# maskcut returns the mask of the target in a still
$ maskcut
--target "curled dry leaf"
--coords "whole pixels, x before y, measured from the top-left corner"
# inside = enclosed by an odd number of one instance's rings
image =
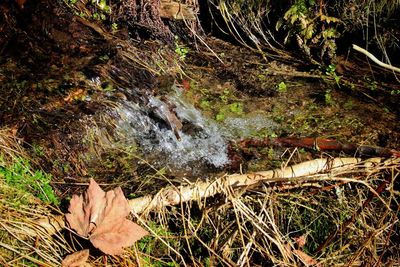
[[[65,258],[62,262],[62,267],[90,267],[90,264],[86,262],[89,256],[89,250],[87,249],[79,251],[78,251],[65,257]]]
[[[299,248],[303,248],[305,246],[306,242],[306,237],[308,236],[304,235],[300,235],[302,236],[295,237],[293,238],[296,243],[297,244]]]
[[[93,179],[90,179],[89,189],[81,196],[73,195],[68,211],[71,213],[66,214],[66,219],[70,227],[83,237],[88,237],[92,244],[97,248],[107,254],[116,255],[123,253],[123,248],[133,245],[139,239],[148,234],[144,229],[126,218],[130,212],[130,208],[128,202],[124,196],[120,187],[114,189],[105,193]]]
[[[312,266],[321,267],[321,265],[313,258],[304,252],[300,250],[292,250],[293,254],[297,256],[302,262],[305,266]]]

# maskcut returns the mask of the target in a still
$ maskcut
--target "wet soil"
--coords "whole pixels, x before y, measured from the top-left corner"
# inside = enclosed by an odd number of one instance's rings
[[[199,59],[194,58],[191,62],[204,63],[200,66],[189,66],[191,77],[193,81],[190,94],[196,106],[212,117],[217,118],[224,106],[239,103],[243,108],[243,113],[227,112],[226,117],[240,117],[246,119],[261,115],[275,123],[274,127],[268,126],[252,132],[251,137],[308,137],[331,138],[342,142],[387,147],[398,149],[400,142],[400,125],[398,121],[398,108],[387,101],[378,100],[336,84],[330,80],[315,76],[303,77],[298,70],[300,66],[274,61],[262,64],[261,57],[242,48],[232,46],[217,40],[210,40],[211,45],[216,53],[224,57],[224,64],[218,62],[210,56],[204,56]],[[252,171],[274,166],[274,161],[280,162],[290,154],[282,148],[275,151],[267,148],[261,151],[255,152],[256,157],[246,163]],[[298,161],[324,154],[314,151],[312,155],[302,150],[298,155]],[[233,136],[238,139],[249,137],[249,136]],[[226,96],[228,100],[223,101]]]
[[[37,6],[27,15],[4,3],[1,7],[9,16],[2,15],[2,23],[5,27],[6,38],[1,42],[0,79],[0,127],[7,128],[24,141],[26,147],[41,167],[54,175],[54,184],[61,198],[72,194],[79,184],[94,176],[111,187],[115,184],[122,185],[130,193],[141,194],[149,191],[154,192],[163,183],[153,184],[166,174],[173,181],[182,181],[189,173],[171,169],[165,170],[157,164],[157,158],[145,156],[141,147],[133,142],[129,147],[120,142],[122,137],[115,134],[116,124],[119,118],[110,110],[127,100],[146,106],[147,96],[161,96],[170,94],[172,85],[179,87],[187,101],[220,126],[227,143],[250,137],[318,137],[333,138],[345,142],[364,144],[400,149],[400,134],[398,97],[389,97],[380,90],[367,92],[338,85],[320,69],[306,73],[303,66],[271,60],[267,62],[258,54],[242,47],[211,38],[205,40],[213,51],[188,45],[189,51],[184,60],[161,42],[152,41],[140,44],[121,31],[113,35],[113,40],[100,34],[95,28],[77,19],[69,12],[44,3]],[[275,167],[287,160],[297,161],[322,156],[322,152],[268,147],[240,154],[243,170],[254,171]],[[207,178],[222,172],[235,172],[237,167],[217,168],[207,165],[201,177]],[[122,52],[131,50],[141,55],[137,61],[128,61]],[[242,125],[253,129],[244,133]]]

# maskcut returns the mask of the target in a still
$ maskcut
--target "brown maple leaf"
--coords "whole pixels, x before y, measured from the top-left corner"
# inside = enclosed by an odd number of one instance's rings
[[[83,249],[85,250],[78,251],[67,256],[65,258],[62,262],[62,263],[61,267],[90,267],[90,264],[86,262],[89,256],[89,250],[87,249]]]
[[[120,187],[114,189],[105,193],[93,179],[90,179],[89,189],[81,196],[74,195],[71,200],[68,211],[71,213],[66,214],[66,219],[70,227],[77,232],[80,236],[87,237],[95,247],[107,254],[114,255],[123,253],[123,248],[133,245],[139,239],[148,234],[144,229],[126,218],[130,212],[130,208],[128,202],[124,196]]]

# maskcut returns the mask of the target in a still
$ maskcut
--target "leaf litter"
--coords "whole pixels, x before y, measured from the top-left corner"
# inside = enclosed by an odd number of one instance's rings
[[[89,249],[83,249],[85,250],[78,251],[69,255],[67,255],[63,261],[61,266],[64,267],[89,267],[91,266],[87,261],[89,257]]]
[[[90,179],[90,183],[86,192],[82,195],[73,195],[68,209],[69,213],[65,215],[69,226],[79,235],[90,240],[93,245],[104,253],[111,255],[119,255],[124,252],[123,248],[131,246],[138,240],[147,235],[148,232],[130,220],[126,218],[130,212],[130,208],[127,200],[124,196],[122,189],[118,187],[107,192],[103,191],[94,179]]]

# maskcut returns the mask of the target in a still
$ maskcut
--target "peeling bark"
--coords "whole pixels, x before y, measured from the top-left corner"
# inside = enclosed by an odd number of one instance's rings
[[[323,172],[351,170],[364,171],[364,172],[371,171],[371,168],[375,168],[376,164],[382,163],[384,159],[380,158],[373,158],[363,161],[359,158],[326,158],[322,159],[317,159],[305,162],[284,168],[247,174],[237,174],[227,175],[212,181],[200,181],[187,186],[173,187],[163,189],[154,195],[149,195],[129,200],[129,205],[133,214],[141,214],[160,209],[167,206],[177,205],[182,202],[197,201],[224,192],[229,188],[234,189],[254,186],[262,182],[268,184],[280,182],[296,182],[296,179]],[[66,227],[63,215],[37,222],[41,229],[49,234],[53,234]],[[400,164],[400,159],[387,159],[383,164]],[[37,236],[36,231],[27,231],[26,234]]]

